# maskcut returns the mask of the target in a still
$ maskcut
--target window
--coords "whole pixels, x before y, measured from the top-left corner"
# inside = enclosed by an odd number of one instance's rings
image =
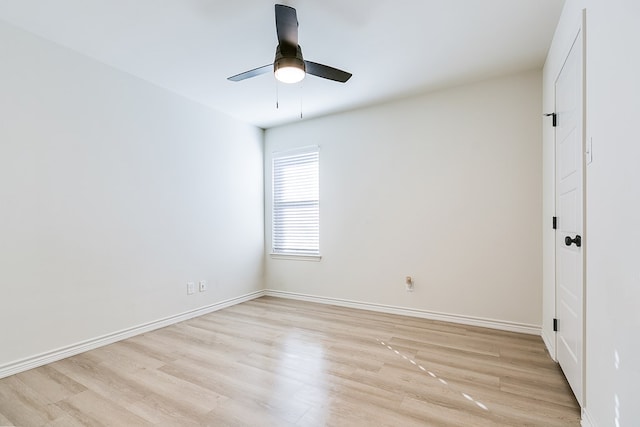
[[[305,149],[275,153],[273,159],[273,204],[272,246],[273,254],[311,256],[319,256],[319,147],[311,147]]]

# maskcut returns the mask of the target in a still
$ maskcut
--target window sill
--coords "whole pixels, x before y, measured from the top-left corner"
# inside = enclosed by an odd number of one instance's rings
[[[322,257],[321,255],[303,255],[289,254],[271,253],[270,255],[272,259],[290,260],[301,261],[308,261],[317,262],[321,261]]]

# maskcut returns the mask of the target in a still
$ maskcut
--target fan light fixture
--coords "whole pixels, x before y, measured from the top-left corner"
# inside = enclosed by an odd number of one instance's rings
[[[280,56],[274,63],[274,73],[277,80],[281,82],[290,84],[297,83],[304,79],[306,73],[304,60],[303,60],[300,48],[298,48],[298,56],[285,56],[277,55]]]
[[[297,67],[293,66],[286,66],[275,70],[275,78],[281,82],[290,84],[297,83],[304,79],[306,72]]]

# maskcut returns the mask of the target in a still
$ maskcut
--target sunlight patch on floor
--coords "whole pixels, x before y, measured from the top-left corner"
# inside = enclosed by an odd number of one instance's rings
[[[446,385],[452,388],[447,381],[418,363],[410,357],[401,353],[390,345],[379,339],[375,340],[381,345],[392,351],[397,355],[401,357],[420,369],[422,371],[426,373],[433,378],[438,380],[441,384]],[[488,407],[481,402],[476,400],[468,394],[460,391],[460,395],[468,401],[472,402],[483,410],[488,411]]]

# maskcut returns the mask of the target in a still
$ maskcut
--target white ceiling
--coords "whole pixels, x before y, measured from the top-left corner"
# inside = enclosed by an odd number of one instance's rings
[[[298,9],[299,39],[305,58],[354,73],[352,79],[344,84],[309,76],[298,85],[277,84],[271,73],[240,82],[229,82],[226,77],[272,62],[277,44],[274,17],[274,2],[262,0],[1,0],[0,19],[242,120],[264,128],[299,120],[301,112],[307,118],[514,72],[542,67],[564,0],[322,0],[293,0],[281,2]],[[276,95],[280,105],[276,110]]]

